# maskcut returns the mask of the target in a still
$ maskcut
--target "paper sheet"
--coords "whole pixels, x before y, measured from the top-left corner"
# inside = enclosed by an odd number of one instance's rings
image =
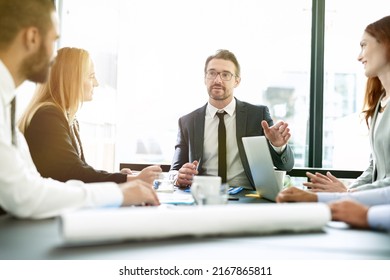
[[[265,234],[281,232],[320,231],[331,218],[330,211],[326,204],[316,203],[297,203],[295,204],[248,204],[226,205],[194,206],[137,207],[111,209],[85,210],[67,213],[61,216],[61,232],[64,240],[68,243],[101,242],[127,240],[154,239],[169,238],[181,236],[235,235],[256,234]]]
[[[194,199],[191,194],[177,191],[171,193],[157,192],[158,197],[161,204],[165,204],[184,205],[191,205],[195,203]]]

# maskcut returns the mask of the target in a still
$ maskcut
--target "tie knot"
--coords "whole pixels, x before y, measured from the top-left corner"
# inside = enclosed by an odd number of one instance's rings
[[[225,114],[227,114],[227,112],[225,111],[221,112],[217,112],[216,114],[220,120],[223,119]]]

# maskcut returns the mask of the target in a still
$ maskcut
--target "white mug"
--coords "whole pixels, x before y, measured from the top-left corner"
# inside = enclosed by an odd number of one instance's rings
[[[274,170],[275,174],[276,180],[280,189],[282,189],[284,186],[284,182],[286,174],[286,171],[280,170]]]
[[[209,205],[222,204],[226,204],[228,199],[228,195],[227,191],[228,189],[228,184],[222,184],[221,177],[217,176],[194,176],[192,185],[191,186],[191,193],[195,200],[198,205]]]

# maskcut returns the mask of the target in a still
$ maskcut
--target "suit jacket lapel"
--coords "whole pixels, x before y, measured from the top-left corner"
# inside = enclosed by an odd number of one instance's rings
[[[241,143],[241,141],[242,137],[246,135],[247,117],[247,110],[245,105],[240,101],[236,99],[236,133],[237,143]]]
[[[196,114],[194,120],[193,127],[194,125],[194,136],[193,134],[194,139],[192,139],[193,143],[195,143],[195,145],[193,153],[194,159],[189,159],[192,160],[198,160],[202,157],[203,153],[204,132],[205,126],[205,117],[207,104],[201,108],[200,109]]]
[[[236,99],[236,137],[238,148],[239,153],[244,170],[252,185],[254,187],[254,183],[250,173],[250,169],[245,152],[242,141],[242,137],[246,136],[247,134],[247,114],[248,116],[247,108],[244,103]]]
[[[376,179],[376,164],[377,160],[376,159],[376,155],[374,151],[375,141],[375,127],[380,107],[380,101],[377,103],[374,114],[370,123],[370,131],[369,135],[371,148],[371,154],[373,162],[372,181],[374,182]],[[379,100],[380,100],[382,99],[385,94],[385,91],[381,96]],[[383,117],[382,120],[381,122],[383,122]]]
[[[390,103],[388,103],[385,110],[381,113],[382,115],[380,122],[377,125],[378,119],[378,112],[380,109],[380,102],[378,102],[373,116],[373,120],[370,127],[370,136],[371,152],[373,163],[373,182],[379,179],[385,178],[388,171],[387,165],[386,163],[388,159],[389,154],[388,147],[388,131],[390,127]],[[384,97],[386,93],[384,91],[380,98],[380,100]],[[383,167],[378,170],[377,166]]]

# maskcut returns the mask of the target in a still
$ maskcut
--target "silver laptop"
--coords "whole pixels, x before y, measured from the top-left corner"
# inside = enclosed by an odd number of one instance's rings
[[[275,175],[273,162],[265,136],[256,136],[252,137],[243,137],[242,139],[244,147],[257,193],[263,198],[270,200],[275,201],[277,195],[281,189],[279,186]]]

